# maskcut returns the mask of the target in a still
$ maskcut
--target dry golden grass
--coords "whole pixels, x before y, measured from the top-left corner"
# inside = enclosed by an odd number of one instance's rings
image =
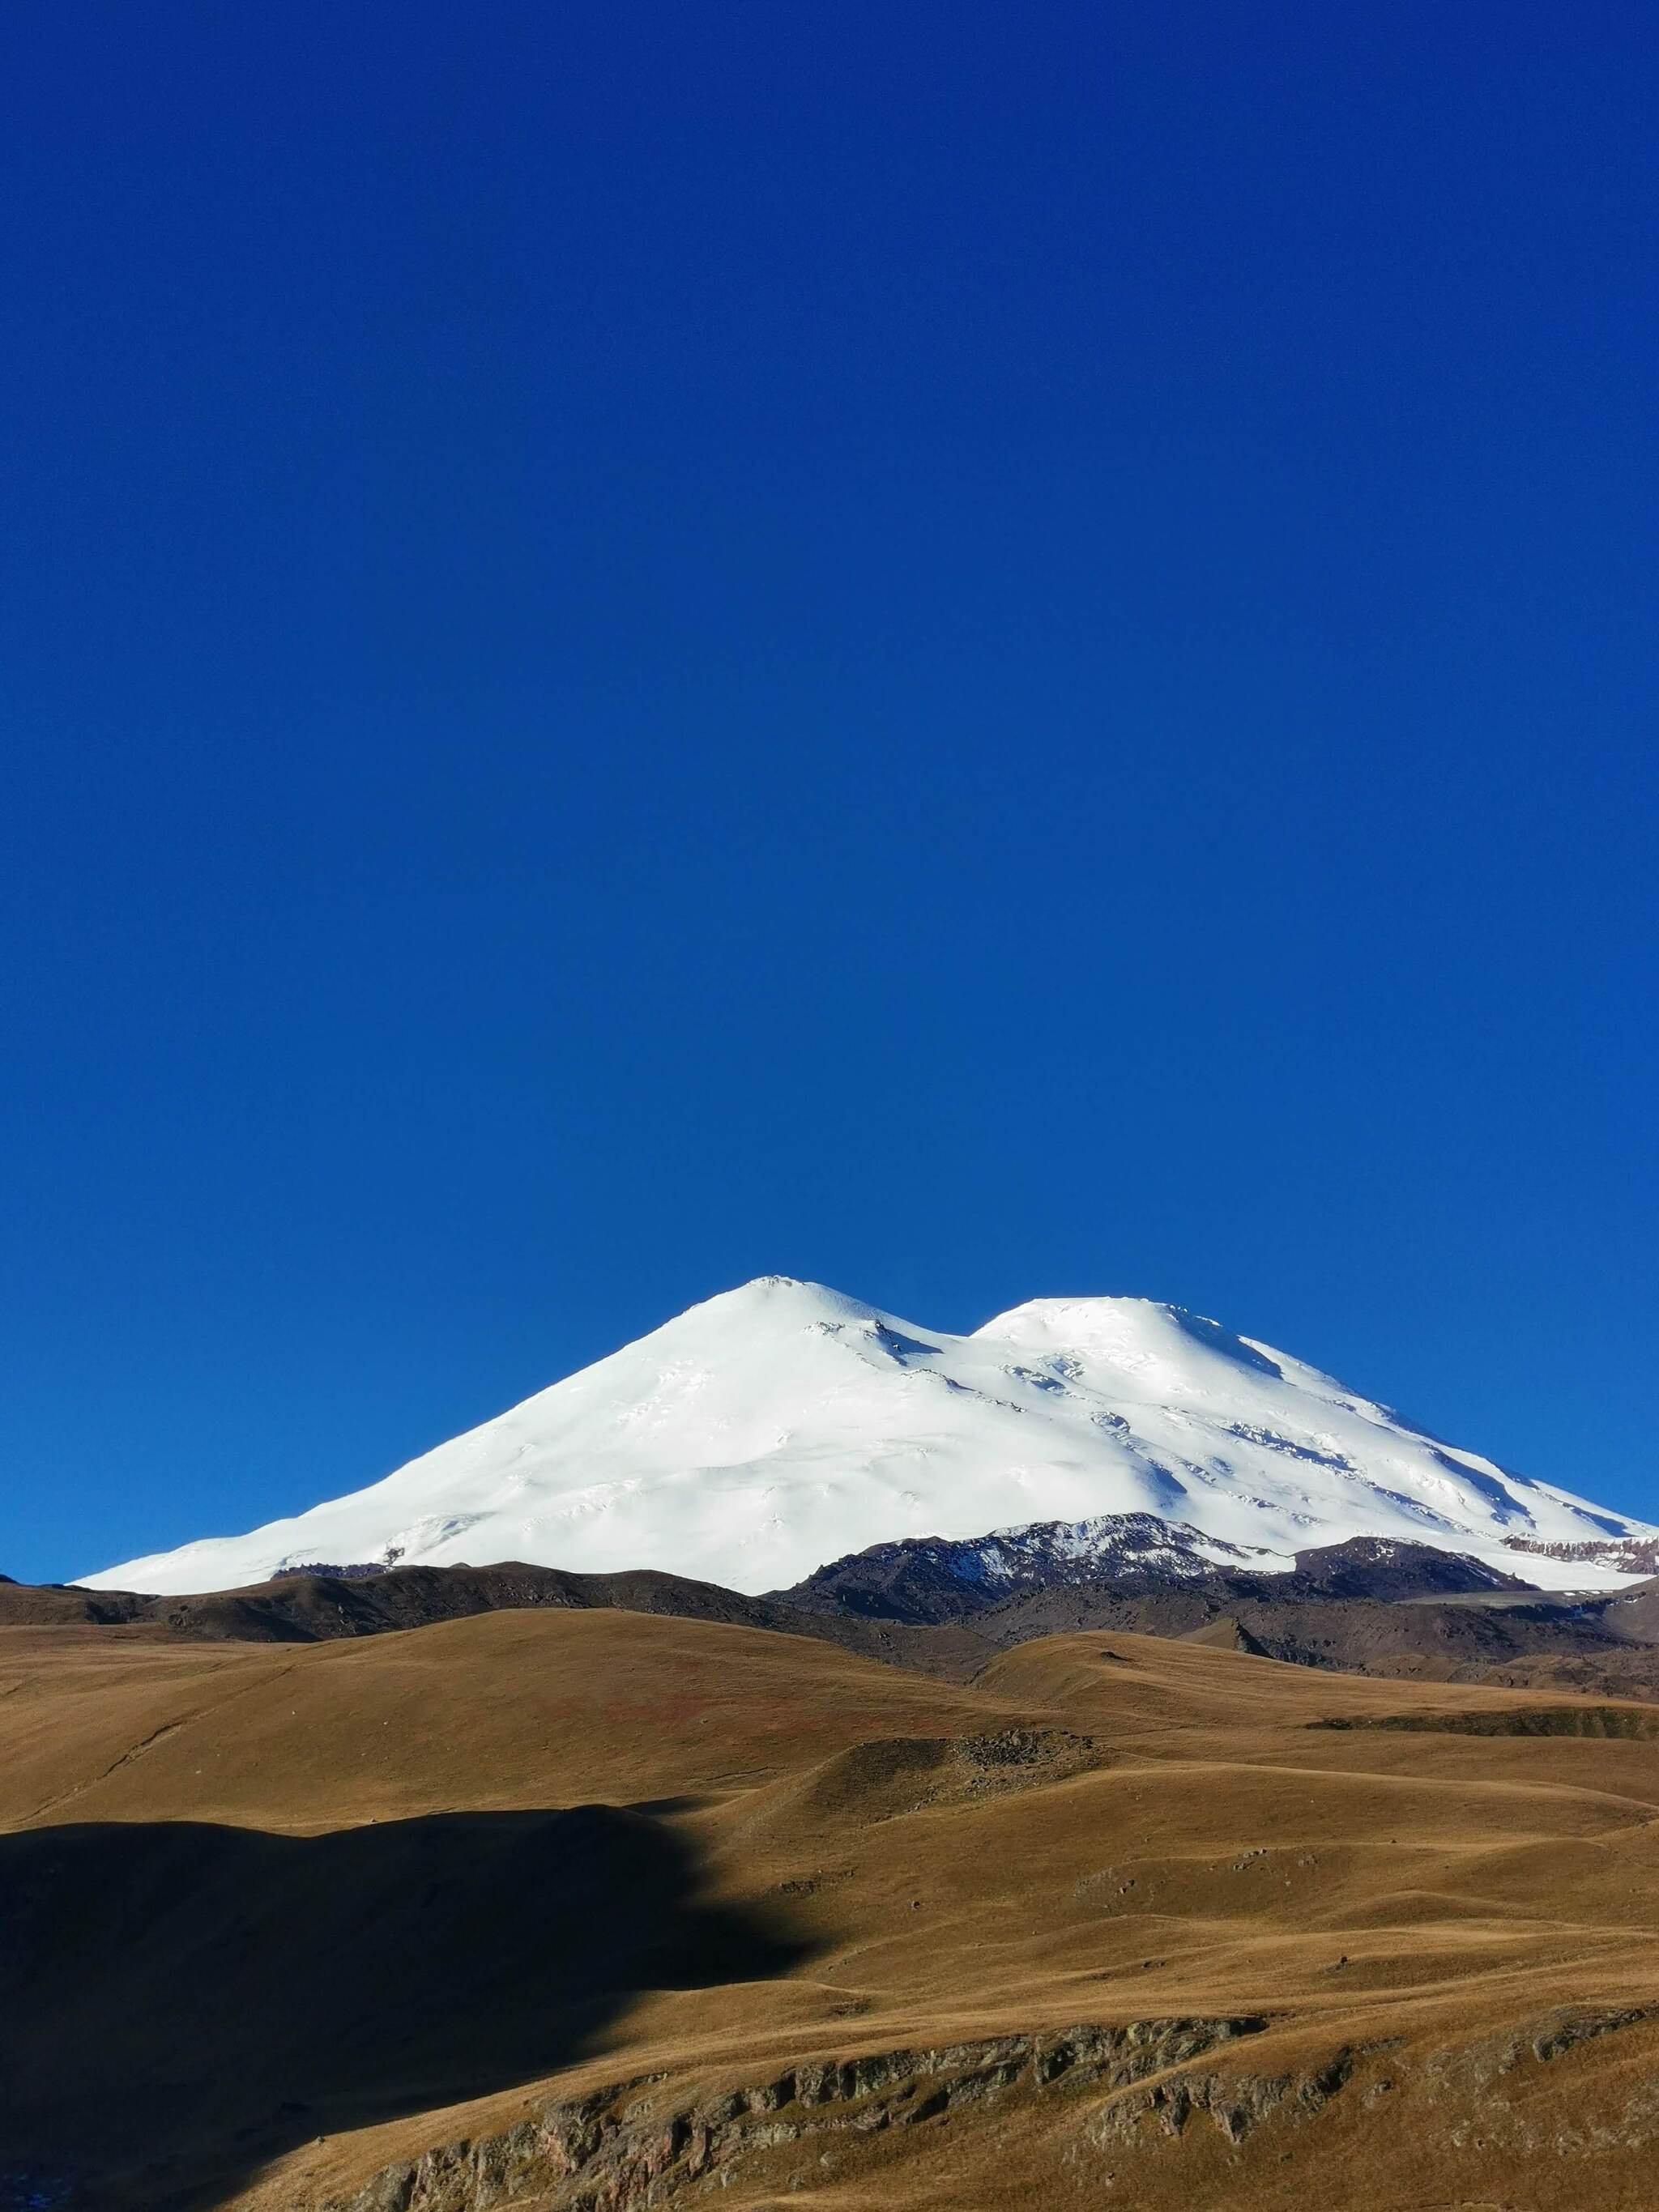
[[[920,2208],[1079,2205],[1560,2212],[1659,2204],[1659,1752],[1639,1709],[1549,1693],[1553,1729],[1582,1710],[1587,1735],[1470,1733],[1528,1723],[1539,1694],[1324,1675],[1204,1644],[1096,1632],[1018,1646],[963,1687],[902,1673],[814,1641],[656,1616],[556,1612],[495,1614],[359,1642],[303,1647],[184,1644],[154,1629],[15,1629],[0,1633],[0,2043],[19,2164],[79,2174],[87,2203],[295,2209],[348,2200],[379,2171],[435,2145],[501,2135],[553,2099],[652,2074],[664,2111],[769,2081],[805,2061],[937,2051],[949,2045],[1176,2020],[1243,2022],[1224,2047],[1127,2085],[1032,2074],[887,2115],[855,2094],[769,2145],[749,2141],[659,2179],[663,2203],[714,2185],[722,2205]],[[574,2185],[547,2167],[512,2202],[564,2206]]]

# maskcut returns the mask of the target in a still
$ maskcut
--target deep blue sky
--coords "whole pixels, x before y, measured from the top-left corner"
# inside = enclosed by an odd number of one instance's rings
[[[1655,257],[1659,33],[1645,5],[1057,4],[1057,0],[570,0],[533,5],[13,4],[0,24],[0,185],[6,210],[0,1158],[4,1362],[0,1569],[61,1577],[353,1488],[716,1290],[768,1270],[817,1277],[941,1328],[1045,1293],[1139,1292],[1188,1304],[1326,1365],[1461,1440],[1635,1511],[1659,1514],[1651,1404],[1656,1313]]]

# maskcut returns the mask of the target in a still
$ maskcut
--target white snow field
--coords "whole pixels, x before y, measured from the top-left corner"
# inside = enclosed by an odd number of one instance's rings
[[[357,1492],[239,1536],[210,1538],[82,1577],[85,1584],[173,1595],[240,1587],[307,1562],[435,1564],[518,1560],[588,1571],[656,1567],[754,1593],[792,1584],[820,1564],[869,1545],[912,1535],[972,1536],[1021,1524],[1140,1511],[1276,1556],[1254,1564],[1288,1567],[1294,1551],[1363,1534],[1411,1539],[1465,1552],[1548,1587],[1615,1586],[1636,1577],[1506,1549],[1506,1536],[1574,1543],[1659,1531],[1436,1440],[1313,1368],[1173,1306],[1125,1297],[1033,1300],[960,1337],[899,1320],[825,1287],[774,1276],[720,1295]]]

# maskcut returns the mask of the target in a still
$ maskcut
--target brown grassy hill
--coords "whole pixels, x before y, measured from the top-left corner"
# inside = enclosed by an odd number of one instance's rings
[[[1281,1596],[1227,1596],[1174,1589],[1129,1594],[1050,1589],[975,1613],[971,1627],[982,1639],[1003,1645],[1081,1631],[1247,1639],[1248,1648],[1290,1663],[1389,1679],[1456,1681],[1510,1687],[1553,1686],[1659,1701],[1659,1608],[1644,1586],[1629,1598],[1595,1600],[1582,1607],[1545,1598],[1496,1604],[1479,1599],[1388,1601],[1353,1597],[1310,1603]]]
[[[614,1610],[499,1611],[413,1632],[301,1645],[194,1642],[151,1625],[0,1630],[0,2204],[289,2212],[556,2212],[660,2203],[893,2212],[1002,2207],[1495,2209],[1649,2206],[1659,2140],[1659,1752],[1653,1706],[1328,1674],[1208,1644],[1097,1632],[1019,1644],[965,1686],[921,1677],[798,1635]]]
[[[0,1575],[0,1630],[12,1626],[147,1625],[205,1641],[301,1644],[341,1640],[423,1626],[499,1610],[622,1609],[814,1636],[870,1656],[954,1679],[973,1672],[994,1647],[963,1624],[917,1626],[895,1620],[824,1616],[773,1598],[751,1596],[697,1580],[651,1569],[586,1575],[526,1563],[505,1562],[483,1566],[403,1567],[371,1573],[293,1572],[245,1589],[173,1597],[86,1589],[76,1585],[29,1586]]]

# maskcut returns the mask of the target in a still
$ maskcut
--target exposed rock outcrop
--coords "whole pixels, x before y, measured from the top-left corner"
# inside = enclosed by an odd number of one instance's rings
[[[1163,2019],[982,2039],[928,2049],[899,2048],[842,2059],[806,2059],[762,2083],[726,2089],[689,2105],[678,2103],[657,2075],[607,2086],[575,2100],[550,2103],[504,2134],[453,2142],[381,2172],[348,2200],[332,2199],[320,2212],[480,2212],[526,2198],[558,2212],[626,2212],[672,2202],[678,2192],[760,2153],[836,2133],[873,2134],[1001,2097],[1020,2087],[1030,2092],[1106,2086],[1121,2092],[1266,2028],[1262,2017]],[[1228,2110],[1208,2075],[1187,2101],[1218,2113]]]
[[[1178,2137],[1195,2114],[1204,2114],[1232,2144],[1242,2143],[1264,2119],[1278,2115],[1307,2119],[1315,2116],[1346,2085],[1353,2072],[1354,2053],[1345,2045],[1328,2060],[1298,2075],[1231,2075],[1185,2071],[1106,2105],[1091,2124],[1088,2136],[1097,2146],[1133,2143],[1152,2126],[1165,2136]]]

